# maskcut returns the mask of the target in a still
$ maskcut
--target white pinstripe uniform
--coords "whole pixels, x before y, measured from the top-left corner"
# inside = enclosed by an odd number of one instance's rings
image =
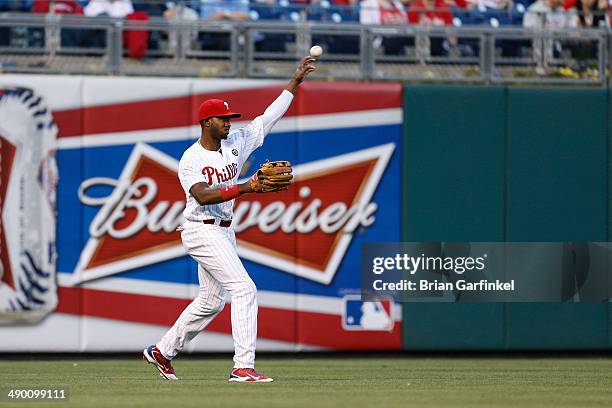
[[[205,150],[198,141],[185,151],[179,163],[179,178],[186,195],[185,222],[181,236],[186,252],[198,262],[199,293],[157,345],[158,349],[166,358],[171,359],[192,339],[213,320],[224,307],[226,290],[231,296],[231,321],[235,352],[234,359],[234,368],[254,368],[257,328],[257,310],[256,287],[243,266],[236,252],[236,241],[233,227],[219,227],[219,221],[232,219],[234,200],[212,205],[200,206],[189,191],[194,184],[205,181],[212,190],[235,184],[245,161],[255,149],[262,145],[265,137],[291,104],[293,94],[285,90],[266,110],[263,115],[257,117],[246,127],[230,132],[226,140],[222,140],[220,152]],[[216,224],[203,224],[204,219],[214,219]]]

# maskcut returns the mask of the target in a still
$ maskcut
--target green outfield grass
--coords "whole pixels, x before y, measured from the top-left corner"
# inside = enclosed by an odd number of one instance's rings
[[[42,404],[0,403],[8,407],[28,406],[139,407],[181,408],[186,407],[243,407],[247,408],[332,407],[428,407],[612,407],[612,359],[584,358],[549,359],[441,358],[404,358],[400,356],[380,358],[272,358],[264,356],[258,359],[258,370],[275,378],[275,383],[230,383],[226,381],[231,365],[230,359],[185,357],[175,359],[175,368],[182,381],[162,381],[153,367],[138,359],[116,359],[21,360],[0,360],[0,387],[50,387],[66,385],[70,387],[69,403]]]

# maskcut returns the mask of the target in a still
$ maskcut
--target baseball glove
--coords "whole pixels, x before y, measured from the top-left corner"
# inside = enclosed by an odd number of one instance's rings
[[[260,193],[287,190],[293,177],[292,174],[292,167],[290,161],[273,161],[264,163],[255,173],[251,178],[250,184],[254,192]]]

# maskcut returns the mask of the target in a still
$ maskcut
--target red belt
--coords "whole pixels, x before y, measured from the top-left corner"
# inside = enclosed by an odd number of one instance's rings
[[[211,224],[218,225],[222,227],[227,227],[231,226],[232,221],[231,219],[227,220],[219,220],[219,221],[215,219],[206,219],[201,221],[205,224]]]

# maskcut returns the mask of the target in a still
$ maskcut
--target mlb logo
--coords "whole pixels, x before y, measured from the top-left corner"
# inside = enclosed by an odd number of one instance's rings
[[[394,322],[392,314],[392,308],[393,304],[392,300],[362,301],[360,295],[348,295],[343,298],[343,303],[342,326],[344,330],[357,331],[391,331],[394,326]]]

